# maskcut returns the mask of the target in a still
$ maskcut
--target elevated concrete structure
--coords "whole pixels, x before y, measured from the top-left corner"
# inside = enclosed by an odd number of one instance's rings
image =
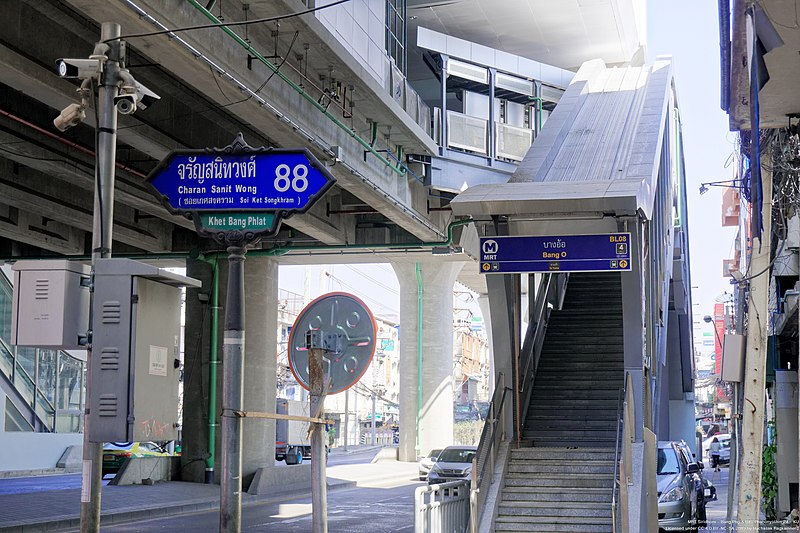
[[[574,317],[572,327],[582,326],[598,337],[594,361],[613,369],[616,340],[603,338],[619,330],[625,379],[632,384],[634,420],[631,434],[642,457],[651,457],[655,440],[685,439],[695,445],[686,426],[694,421],[693,360],[685,180],[680,133],[680,117],[669,58],[659,58],[652,66],[609,68],[599,60],[582,65],[535,142],[507,184],[496,186],[479,185],[466,190],[451,202],[454,213],[476,217],[480,234],[552,236],[630,232],[631,270],[608,275],[607,285],[597,280],[595,300],[587,299],[585,275],[571,274],[566,284],[567,298],[573,302],[560,313],[558,302],[553,315]],[[496,369],[515,370],[516,353],[526,352],[512,326],[519,312],[517,275],[489,274],[489,297],[492,313]],[[535,446],[549,445],[565,423],[541,421],[532,427],[526,404],[518,406],[515,398],[515,414],[528,419],[517,426]],[[635,486],[630,495],[642,494],[641,513],[630,513],[631,530],[648,530],[650,517],[646,511],[656,496],[645,483],[651,472],[645,463],[633,481]],[[609,434],[600,430],[584,433],[574,429],[564,433],[565,442],[582,438],[591,446],[608,438]],[[605,288],[621,277],[621,310],[609,303],[614,293]],[[537,379],[529,410],[534,414],[545,405],[536,405],[537,398],[547,398]],[[558,339],[544,336],[545,350],[563,350]],[[568,363],[579,355],[564,353],[564,368],[582,368],[582,362]],[[564,389],[562,397],[588,398],[581,392]],[[579,378],[565,373],[556,382],[578,382]],[[515,375],[516,388],[533,378]],[[534,357],[533,372],[537,371],[539,352],[520,355]],[[609,408],[617,396],[609,380]],[[621,320],[618,330],[608,321],[618,314]],[[536,328],[537,317],[521,318]],[[566,328],[561,317],[554,333]],[[622,457],[629,465],[634,457]],[[595,394],[598,404],[606,399]],[[610,434],[613,452],[613,426]]]
[[[144,187],[144,176],[172,149],[228,145],[239,131],[252,146],[306,147],[329,166],[338,183],[310,212],[289,218],[276,238],[262,242],[261,248],[282,248],[276,260],[247,260],[254,280],[266,275],[267,280],[248,296],[248,317],[265,326],[263,339],[246,336],[255,349],[267,348],[272,341],[268,308],[274,286],[274,264],[404,260],[418,253],[430,270],[441,269],[447,279],[422,315],[442,314],[438,328],[451,323],[448,307],[437,303],[452,286],[452,276],[483,295],[487,289],[473,262],[478,237],[473,226],[449,227],[457,219],[448,203],[470,175],[495,184],[507,180],[520,160],[499,155],[490,136],[501,126],[530,140],[562,94],[571,69],[587,59],[600,56],[610,64],[638,62],[644,47],[643,0],[615,0],[603,6],[574,6],[555,1],[533,5],[504,2],[500,11],[495,0],[469,0],[470,10],[458,21],[447,14],[450,6],[408,3],[400,55],[386,40],[387,1],[355,0],[341,5],[248,28],[210,29],[128,38],[128,66],[136,78],[162,96],[156,106],[119,119],[114,254],[167,254],[178,266],[190,252],[213,252],[214,245],[195,236],[191,221],[169,214]],[[94,114],[90,105],[85,122],[62,134],[51,126],[60,109],[75,101],[76,82],[59,78],[52,67],[58,57],[88,57],[98,36],[101,21],[120,22],[124,35],[224,21],[271,17],[305,10],[307,3],[298,0],[217,2],[209,14],[199,2],[165,3],[158,0],[124,0],[112,2],[22,0],[8,4],[0,37],[0,255],[9,258],[55,254],[76,257],[89,255],[94,179]],[[198,292],[208,294],[211,275],[205,266],[189,261],[190,275],[202,277],[205,289],[188,293],[187,341],[184,476],[199,481],[203,479],[203,461],[207,452],[209,370],[208,303],[197,300]],[[450,111],[484,122],[487,149],[481,153],[450,144],[439,135]],[[451,56],[491,73],[489,83],[441,85],[441,69]],[[453,415],[445,400],[444,364],[449,346],[442,340],[431,380],[444,385],[436,401],[429,405],[430,422]],[[435,50],[417,46],[416,27],[421,24],[456,37],[460,49]],[[268,421],[249,438],[251,446],[262,446],[253,456],[253,468],[270,457]],[[532,92],[495,91],[498,72],[530,86]],[[270,351],[250,358],[253,380],[270,373]],[[269,382],[253,401],[254,408],[269,410],[274,384]],[[519,111],[520,123],[493,113],[496,103]],[[457,102],[464,92],[486,105],[478,113]],[[513,41],[482,38],[489,22],[497,34],[514,35]],[[540,21],[536,31],[519,31],[524,16]],[[454,254],[431,259],[430,251],[437,243]],[[404,328],[417,319],[412,311],[402,318]],[[547,107],[530,113],[536,97]],[[574,29],[580,27],[580,44],[574,47]],[[460,272],[452,261],[469,262]],[[435,20],[444,16],[450,21],[443,26]]]

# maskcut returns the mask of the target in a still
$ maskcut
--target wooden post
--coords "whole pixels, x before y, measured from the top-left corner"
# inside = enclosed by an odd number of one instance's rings
[[[744,381],[744,402],[740,407],[742,412],[741,439],[742,447],[737,522],[751,527],[758,522],[761,503],[761,489],[763,438],[765,419],[765,391],[767,352],[768,304],[770,273],[772,173],[762,167],[762,188],[763,192],[762,209],[763,230],[761,237],[753,235],[752,259],[748,271],[753,278],[749,280],[750,286]],[[771,157],[768,151],[763,157],[769,161]]]
[[[324,434],[324,424],[313,423],[311,433],[311,456],[312,492],[312,533],[327,533],[327,509],[325,439]],[[323,366],[322,360],[324,349],[318,348],[309,348],[310,411],[311,416],[318,419],[323,418],[323,413],[325,394]]]

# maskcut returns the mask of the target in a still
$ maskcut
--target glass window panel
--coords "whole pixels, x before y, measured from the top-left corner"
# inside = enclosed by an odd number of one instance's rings
[[[72,412],[63,412],[59,411],[56,420],[56,432],[61,433],[77,433],[81,431],[80,420],[80,414]]]
[[[6,398],[5,407],[5,413],[4,430],[8,432],[15,431],[23,431],[32,432],[33,428],[31,425],[14,405],[9,398]]]
[[[18,391],[28,403],[32,405],[33,401],[35,388],[34,383],[22,367],[17,363],[14,379],[14,384]]]
[[[57,352],[53,350],[43,349],[39,351],[39,365],[38,370],[39,374],[36,381],[36,386],[40,391],[53,405],[56,391],[57,357],[58,358]]]
[[[14,356],[7,348],[4,344],[0,343],[0,369],[6,376],[10,378],[13,372],[14,364]]]
[[[386,0],[386,11],[385,30],[386,38],[385,46],[387,54],[394,59],[395,63],[402,73],[406,73],[406,7],[406,0]]]
[[[35,375],[36,348],[28,347],[17,347],[16,359],[18,365],[22,367],[30,378],[33,379]]]
[[[10,285],[4,280],[0,285],[0,339],[4,340],[5,342],[10,343],[11,335],[11,323],[12,293]],[[0,272],[0,276],[4,276],[4,274]]]
[[[49,401],[42,395],[40,391],[37,391],[36,413],[43,422],[46,428],[51,431],[53,430],[54,422],[54,417],[55,411]]]
[[[57,395],[56,406],[60,409],[80,409],[81,405],[81,381],[83,366],[82,362],[67,355],[62,353],[59,360],[59,389]]]

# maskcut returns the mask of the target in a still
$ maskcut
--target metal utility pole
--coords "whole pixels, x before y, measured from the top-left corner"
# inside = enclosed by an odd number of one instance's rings
[[[327,533],[326,457],[322,423],[312,423],[311,435],[312,515],[312,533]],[[310,391],[310,411],[313,418],[323,418],[323,413],[325,394],[323,359],[324,349],[319,347],[309,348],[308,364]],[[312,345],[316,343],[308,343]]]
[[[346,453],[348,451],[349,429],[349,390],[345,390],[345,402],[344,425],[344,444],[343,449]]]
[[[744,380],[744,401],[741,406],[743,416],[740,436],[742,443],[742,449],[737,524],[758,524],[761,498],[762,458],[765,417],[765,396],[768,313],[768,302],[770,275],[770,255],[772,180],[772,173],[762,166],[762,214],[763,226],[762,235],[753,235],[752,258],[749,269],[751,273],[749,297],[748,320]],[[769,157],[769,151],[764,157]]]
[[[222,431],[220,509],[220,533],[238,533],[241,527],[242,497],[242,443],[241,439],[242,419],[239,415],[243,410],[243,392],[245,337],[244,276],[244,263],[246,251],[246,245],[242,234],[239,241],[230,240],[228,263],[227,301],[225,309],[225,323],[223,353]]]
[[[99,78],[98,107],[95,111],[98,118],[98,138],[93,220],[92,249],[92,271],[97,259],[111,257],[113,224],[117,117],[114,100],[118,93],[120,62],[120,25],[115,23],[103,23],[101,27],[101,42],[108,42],[107,58]],[[82,479],[80,529],[82,533],[99,533],[100,519],[102,474],[102,443],[90,442],[90,426],[92,422],[92,415],[87,407],[84,418]],[[91,399],[92,389],[92,371],[87,367],[86,397]],[[90,343],[87,352],[87,366],[91,366],[94,362]],[[93,316],[89,322],[94,329]]]
[[[373,384],[372,396],[372,400],[371,429],[371,445],[374,446],[376,445],[376,406],[377,394],[375,388],[374,381]]]

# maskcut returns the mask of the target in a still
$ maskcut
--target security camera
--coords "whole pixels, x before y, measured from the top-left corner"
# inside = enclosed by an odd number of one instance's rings
[[[137,110],[143,110],[150,106],[154,102],[160,98],[158,95],[134,79],[127,70],[123,69],[118,72],[123,84],[119,87],[119,94],[114,100],[119,112],[125,114],[130,114]]]
[[[155,93],[142,84],[137,82],[136,84],[137,92],[137,98],[138,96],[137,105],[138,109],[143,110],[147,108],[155,102],[155,101],[160,99],[160,96]]]
[[[114,98],[114,102],[117,110],[119,113],[127,115],[135,112],[137,108],[136,97],[132,94],[124,94],[118,96]]]
[[[85,119],[85,106],[74,102],[62,110],[58,117],[54,119],[53,124],[58,130],[63,132],[81,122]]]
[[[56,60],[56,67],[58,75],[63,78],[89,78],[94,76],[100,71],[100,63],[99,59],[84,59],[63,58]]]

